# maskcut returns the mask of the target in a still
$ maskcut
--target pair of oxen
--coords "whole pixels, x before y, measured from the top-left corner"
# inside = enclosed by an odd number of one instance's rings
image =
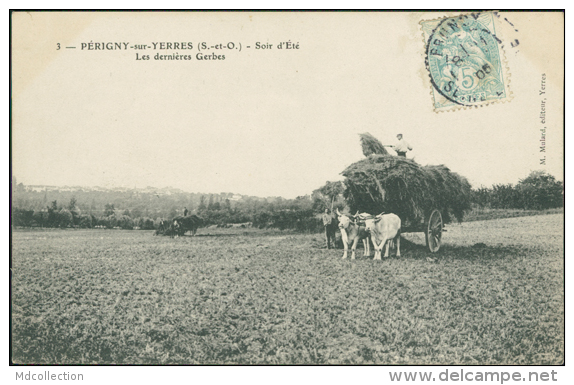
[[[400,240],[401,220],[396,214],[388,213],[384,213],[374,216],[370,214],[357,212],[355,215],[342,214],[337,208],[338,223],[338,227],[341,233],[344,249],[343,259],[347,259],[349,247],[351,250],[351,259],[355,259],[357,245],[359,240],[362,240],[364,247],[364,256],[370,256],[370,242],[372,242],[375,250],[374,260],[381,260],[382,249],[385,247],[385,257],[389,257],[389,251],[390,243],[396,244],[396,256],[400,256]],[[330,243],[328,237],[326,242]]]

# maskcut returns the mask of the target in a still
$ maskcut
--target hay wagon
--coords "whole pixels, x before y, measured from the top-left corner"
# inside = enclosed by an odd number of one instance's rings
[[[441,212],[439,209],[433,209],[425,217],[424,222],[417,225],[408,225],[401,228],[401,233],[414,233],[423,232],[425,235],[425,239],[426,245],[430,252],[434,253],[438,252],[441,246],[442,238],[442,233],[446,231],[444,228],[444,224]]]
[[[361,212],[385,212],[397,214],[401,219],[403,225],[401,231],[405,233],[424,232],[427,248],[432,254],[440,250],[445,224],[455,220],[462,221],[465,211],[470,208],[471,187],[467,179],[452,171],[443,165],[421,165],[412,159],[390,155],[379,141],[370,134],[366,133],[360,135],[365,158],[350,165],[341,173],[345,178],[343,196],[352,211],[357,210]]]

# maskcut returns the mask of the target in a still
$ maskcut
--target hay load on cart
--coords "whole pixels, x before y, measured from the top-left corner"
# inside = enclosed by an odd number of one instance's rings
[[[383,212],[396,214],[402,219],[402,232],[424,232],[428,247],[432,253],[439,250],[444,224],[455,220],[462,221],[465,210],[470,209],[471,187],[467,179],[451,171],[444,165],[432,165],[422,166],[413,160],[388,154],[383,145],[370,134],[360,134],[364,153],[367,157],[347,167],[343,172],[345,188],[344,196],[351,210],[376,214]]]

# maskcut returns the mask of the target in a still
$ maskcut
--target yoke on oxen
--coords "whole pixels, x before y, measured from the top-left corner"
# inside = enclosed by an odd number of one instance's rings
[[[355,259],[355,251],[358,240],[362,238],[365,248],[365,256],[370,256],[370,242],[372,242],[375,248],[375,254],[374,259],[381,259],[382,248],[386,245],[385,254],[387,258],[389,254],[389,247],[396,244],[396,255],[400,257],[400,245],[401,221],[398,215],[381,213],[375,216],[371,214],[358,212],[354,215],[346,215],[337,210],[339,217],[341,232],[345,248],[343,259],[347,257],[348,244],[353,240],[351,259]]]
[[[359,220],[358,213],[354,215],[349,215],[343,214],[337,209],[339,228],[341,232],[341,237],[343,242],[344,250],[343,259],[347,258],[349,245],[352,243],[351,250],[351,259],[355,259],[355,253],[357,244],[359,240],[363,240],[364,252],[364,256],[370,256],[370,248],[369,235],[363,222],[362,226]]]
[[[396,256],[400,256],[401,219],[395,214],[390,213],[386,215],[384,212],[374,217],[367,213],[360,218],[364,220],[366,228],[370,235],[375,249],[375,254],[374,259],[379,260],[381,259],[381,252],[383,247],[386,246],[385,253],[385,257],[389,257],[389,247],[394,247],[396,244]]]

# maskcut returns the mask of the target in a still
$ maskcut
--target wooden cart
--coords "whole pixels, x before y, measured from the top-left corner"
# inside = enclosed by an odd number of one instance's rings
[[[403,227],[401,230],[402,233],[415,232],[424,232],[426,244],[431,253],[437,253],[441,245],[442,234],[445,230],[441,212],[437,209],[433,209],[426,217],[424,221],[421,225],[415,226]]]

